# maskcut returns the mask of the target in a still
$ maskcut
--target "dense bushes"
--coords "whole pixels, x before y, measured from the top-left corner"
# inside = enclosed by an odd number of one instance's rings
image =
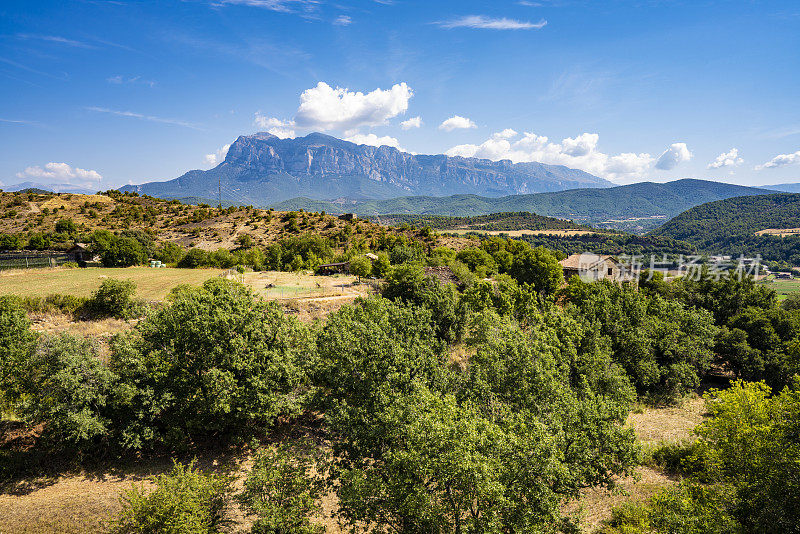
[[[586,284],[574,277],[563,292],[567,301],[573,306],[578,318],[610,340],[615,360],[623,366],[640,393],[657,400],[671,401],[696,388],[711,362],[715,336],[717,331],[710,313],[688,307],[674,300],[666,300],[658,296],[648,297],[629,286],[604,281]]]
[[[255,301],[252,293],[242,285],[220,279],[211,279],[200,288],[181,287],[173,293],[171,304],[141,320],[131,334],[118,337],[113,344],[110,366],[127,389],[120,403],[117,423],[120,427],[122,446],[138,449],[153,442],[163,442],[175,447],[186,447],[187,441],[225,436],[231,432],[244,430],[253,424],[268,425],[279,415],[296,415],[303,406],[305,373],[314,346],[307,330],[294,319],[285,316],[277,304]]]

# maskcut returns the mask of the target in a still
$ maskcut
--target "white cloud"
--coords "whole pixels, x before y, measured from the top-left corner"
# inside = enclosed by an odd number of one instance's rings
[[[740,165],[744,160],[739,155],[738,148],[732,148],[728,151],[717,156],[715,160],[707,165],[707,169],[716,169],[724,167]]]
[[[540,29],[546,25],[547,21],[543,19],[536,23],[506,18],[494,18],[481,15],[471,15],[436,23],[440,26],[447,29],[460,28],[486,29],[501,30],[521,30]]]
[[[175,125],[197,130],[202,129],[195,124],[189,122],[176,119],[165,118],[128,111],[121,111],[92,106],[85,108],[91,111],[102,113],[110,114],[123,117],[133,118],[166,124]]]
[[[800,164],[800,150],[793,153],[778,155],[761,165],[755,167],[756,170],[761,170],[767,168],[777,168],[795,164]]]
[[[477,126],[471,119],[457,115],[449,118],[444,121],[439,125],[439,130],[452,131],[456,129],[464,129],[477,128]]]
[[[324,82],[319,82],[315,87],[304,91],[300,97],[301,102],[294,120],[297,127],[325,130],[337,129],[342,130],[350,130],[363,126],[374,126],[386,124],[387,120],[407,111],[410,98],[414,95],[412,90],[405,82],[397,84],[385,90],[379,88],[367,93],[353,92],[341,87],[333,88]]]
[[[334,25],[342,26],[346,26],[352,24],[352,20],[350,16],[344,15],[339,15],[333,22]]]
[[[142,79],[142,76],[125,77],[121,75],[117,75],[107,78],[106,80],[108,83],[116,85],[133,84],[139,84],[148,86],[152,88],[156,86],[156,81]]]
[[[400,145],[398,140],[390,136],[382,136],[380,137],[373,133],[363,134],[356,133],[344,139],[344,140],[363,145],[377,146],[389,146],[405,151]]]
[[[221,148],[214,153],[206,154],[204,158],[204,161],[207,165],[214,166],[220,163],[224,160],[231,145],[227,144]]]
[[[294,121],[284,120],[272,117],[268,117],[256,111],[254,123],[257,127],[282,139],[295,137],[294,125]]]
[[[286,13],[290,13],[297,10],[306,11],[314,11],[319,3],[319,0],[217,0],[210,3],[214,6],[231,5],[240,5],[263,8],[273,11]]]
[[[401,122],[400,125],[403,130],[408,130],[414,128],[419,128],[422,126],[423,122],[420,116],[416,116]]]
[[[672,143],[668,149],[663,152],[656,162],[655,167],[662,170],[671,170],[681,163],[690,160],[693,155],[688,149],[686,143]]]
[[[527,132],[519,139],[512,142],[511,130],[505,130],[497,133],[480,145],[468,144],[455,146],[446,152],[447,155],[490,159],[495,161],[505,159],[515,162],[540,162],[548,164],[563,165],[585,171],[610,180],[616,180],[628,178],[640,178],[647,170],[652,163],[654,158],[648,153],[623,153],[616,155],[608,155],[596,149],[600,138],[597,134],[584,133],[573,138],[565,138],[559,143],[550,142],[547,137]]]
[[[495,132],[492,136],[493,139],[510,139],[516,137],[519,133],[509,127],[499,132]]]
[[[102,176],[95,170],[88,170],[70,166],[66,163],[49,162],[43,168],[39,166],[26,167],[24,171],[16,173],[16,176],[21,179],[36,179],[57,180],[58,182],[76,185],[95,185],[102,180]]]

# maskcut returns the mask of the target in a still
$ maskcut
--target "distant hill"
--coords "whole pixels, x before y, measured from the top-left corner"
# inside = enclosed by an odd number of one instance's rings
[[[800,183],[786,183],[782,184],[779,184],[763,186],[766,189],[777,191],[793,193],[800,193]]]
[[[386,200],[374,200],[325,202],[299,198],[273,204],[274,208],[282,210],[302,209],[314,211],[353,212],[363,216],[387,214],[412,214],[458,216],[471,216],[502,212],[516,212],[523,211],[595,225],[641,232],[652,228],[687,209],[702,203],[736,196],[765,194],[768,190],[704,180],[684,179],[666,183],[645,182],[609,188],[576,189],[556,192],[522,195],[513,195],[496,198],[473,195],[457,195],[446,197],[404,197]]]
[[[510,212],[508,213],[498,213],[468,217],[453,217],[434,215],[394,215],[369,217],[369,219],[384,225],[395,225],[408,224],[420,227],[428,226],[437,230],[477,230],[497,232],[527,230],[535,231],[544,230],[595,230],[587,226],[578,224],[567,220],[543,216],[527,212]]]
[[[775,261],[786,261],[794,265],[800,265],[800,236],[795,236],[790,232],[773,232],[780,235],[756,235],[763,230],[787,230],[800,229],[800,194],[778,193],[773,194],[732,198],[704,204],[692,208],[672,219],[648,235],[683,240],[695,245],[703,252],[754,256],[759,253],[763,258]]]
[[[21,191],[45,192],[60,193],[87,194],[91,194],[96,191],[88,189],[70,184],[51,184],[28,182],[21,183],[4,186],[0,189],[4,191],[14,192]]]
[[[352,198],[357,199],[383,199],[412,195],[430,195],[477,194],[489,197],[591,187],[611,187],[612,183],[585,172],[561,166],[538,163],[513,163],[507,160],[497,161],[441,155],[415,155],[387,146],[377,147],[357,144],[319,133],[293,139],[281,139],[266,132],[247,136],[240,136],[231,146],[223,162],[211,170],[193,170],[174,180],[122,187],[121,191],[132,191],[161,198],[217,198],[221,186],[223,199],[243,204],[262,206],[297,197],[316,199]]]

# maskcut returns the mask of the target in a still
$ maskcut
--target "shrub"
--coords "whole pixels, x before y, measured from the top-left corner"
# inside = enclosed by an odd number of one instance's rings
[[[30,330],[30,323],[19,299],[8,296],[0,296],[0,408],[6,403],[16,400],[21,393],[19,379],[36,338],[35,334]]]
[[[63,334],[57,337],[43,337],[28,361],[20,368],[22,397],[18,410],[19,415],[30,425],[44,423],[46,436],[61,445],[67,444],[79,447],[85,447],[96,443],[107,435],[113,422],[112,401],[117,378],[100,359],[97,344],[91,340]]]
[[[149,492],[135,485],[121,497],[122,510],[115,522],[114,532],[118,534],[213,534],[221,532],[229,522],[225,516],[231,491],[231,477],[204,473],[195,467],[193,461],[187,465],[175,462],[171,472],[154,477],[155,490]]]
[[[36,313],[50,313],[54,312],[73,315],[85,309],[88,299],[83,297],[78,297],[73,295],[57,294],[51,294],[44,297],[24,297],[19,301],[26,311]]]
[[[185,268],[195,268],[207,266],[210,264],[209,253],[201,249],[196,248],[192,248],[179,260],[178,267]]]
[[[257,516],[251,530],[253,534],[287,533],[298,534],[312,534],[324,532],[324,527],[311,522],[310,516],[321,508],[317,501],[321,493],[321,484],[310,476],[313,463],[312,451],[284,445],[273,448],[263,449],[256,454],[253,465],[244,484],[244,491],[237,497],[249,514]]]
[[[74,234],[77,230],[77,227],[74,221],[71,219],[65,218],[67,219],[61,219],[55,223],[55,231],[58,233]]]
[[[185,249],[177,244],[169,242],[162,244],[154,253],[154,259],[161,261],[166,264],[176,264],[180,262],[186,253]]]
[[[136,288],[135,284],[129,280],[118,280],[109,278],[103,281],[100,286],[93,294],[88,302],[88,307],[90,311],[98,315],[102,315],[111,316],[119,318],[128,318],[133,304],[133,298]]]

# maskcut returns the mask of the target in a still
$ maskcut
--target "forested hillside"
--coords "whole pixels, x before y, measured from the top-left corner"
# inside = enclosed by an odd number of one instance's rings
[[[273,205],[276,210],[303,209],[315,211],[342,212],[352,212],[367,216],[387,214],[407,214],[440,215],[459,217],[504,212],[517,212],[526,211],[546,216],[572,220],[576,222],[611,227],[623,226],[627,229],[647,230],[693,206],[706,202],[743,195],[763,194],[765,190],[750,187],[700,180],[685,179],[662,184],[647,182],[601,189],[575,189],[557,192],[507,196],[494,198],[472,195],[457,195],[446,197],[404,197],[385,200],[346,200],[329,202],[300,198],[289,200]],[[640,218],[640,221],[628,221],[632,218]]]
[[[750,256],[758,254],[768,260],[786,262],[800,266],[800,239],[789,232],[774,232],[782,235],[756,234],[765,230],[790,230],[800,228],[800,194],[779,193],[775,194],[739,197],[707,203],[688,210],[648,234],[686,241],[695,245],[701,252],[735,255],[744,254]]]

